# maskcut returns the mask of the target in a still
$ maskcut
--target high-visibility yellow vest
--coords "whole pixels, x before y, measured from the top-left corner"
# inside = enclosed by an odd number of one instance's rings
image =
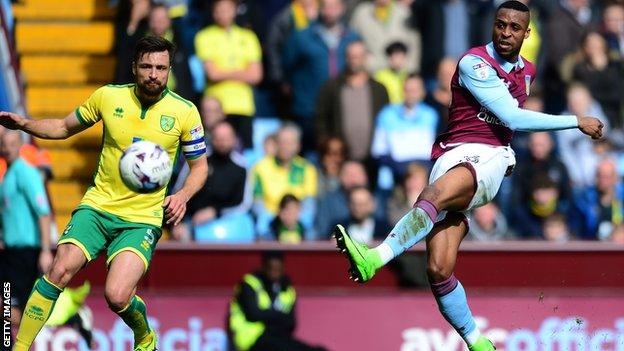
[[[249,350],[255,343],[265,330],[265,326],[263,322],[252,322],[248,321],[235,297],[230,302],[230,315],[229,322],[233,337],[233,342],[236,350],[243,351]],[[251,274],[246,274],[243,278],[243,282],[252,287],[256,294],[258,306],[260,310],[268,310],[271,306],[271,300],[268,293],[264,288],[261,281],[255,276]],[[281,306],[280,310],[288,314],[292,309],[295,303],[296,297],[295,289],[290,285],[286,290],[279,293],[276,300]],[[236,296],[240,286],[236,286]]]

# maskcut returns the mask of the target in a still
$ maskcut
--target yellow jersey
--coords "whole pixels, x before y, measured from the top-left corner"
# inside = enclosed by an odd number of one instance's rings
[[[226,30],[216,25],[212,25],[198,32],[195,37],[195,45],[197,57],[203,61],[210,61],[220,70],[228,72],[246,69],[252,63],[261,62],[261,48],[257,36],[250,30],[233,25],[230,30]],[[204,94],[213,96],[221,102],[223,110],[226,114],[233,114],[247,116],[253,116],[255,112],[252,87],[247,83],[231,80],[225,80],[218,82],[207,82],[207,86]]]
[[[206,151],[203,128],[198,110],[193,104],[167,89],[163,93],[161,99],[149,106],[143,106],[135,93],[135,83],[125,85],[107,85],[96,90],[75,112],[80,122],[86,126],[91,126],[101,120],[104,125],[102,149],[93,183],[84,196],[80,204],[115,215],[124,220],[136,223],[143,223],[158,226],[162,226],[163,212],[162,204],[167,191],[166,187],[152,193],[139,194],[129,189],[122,181],[119,170],[119,161],[124,150],[134,142],[140,140],[147,140],[160,145],[167,151],[171,159],[176,162],[180,148],[187,159],[193,159],[204,155]]]

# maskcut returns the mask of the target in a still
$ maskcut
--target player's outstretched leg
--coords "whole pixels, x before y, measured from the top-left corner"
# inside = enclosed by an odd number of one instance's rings
[[[49,272],[36,281],[30,296],[25,306],[14,348],[14,351],[27,351],[52,312],[55,303],[64,288],[85,263],[86,259],[81,249],[72,244],[63,244],[58,246],[57,252],[51,268]]]
[[[372,249],[351,239],[345,228],[340,225],[336,226],[333,233],[338,248],[349,259],[350,265],[349,272],[351,279],[363,284],[373,277],[376,271],[426,237],[432,229],[438,216],[438,210],[458,210],[466,208],[472,199],[475,189],[475,183],[474,176],[468,168],[459,166],[450,170],[424,189],[414,207],[400,219],[382,244]]]
[[[433,295],[436,299],[440,311],[444,317],[462,337],[471,351],[490,351],[495,349],[491,342],[481,335],[468,305],[466,294],[462,285],[453,273],[459,246],[468,230],[467,222],[463,214],[456,212],[448,213],[444,220],[436,224],[431,233],[427,238],[427,250],[428,258],[427,273]]]
[[[156,350],[157,338],[156,334],[149,326],[147,319],[146,306],[143,300],[135,294],[138,282],[146,270],[146,267],[143,261],[138,255],[131,251],[122,251],[115,256],[111,262],[105,288],[105,296],[111,310],[117,314],[130,328],[133,332],[134,336],[134,351],[151,351]]]

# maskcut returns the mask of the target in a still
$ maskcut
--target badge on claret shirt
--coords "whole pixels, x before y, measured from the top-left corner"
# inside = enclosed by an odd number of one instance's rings
[[[525,75],[525,83],[526,95],[528,96],[530,95],[530,91],[531,77],[530,75]]]

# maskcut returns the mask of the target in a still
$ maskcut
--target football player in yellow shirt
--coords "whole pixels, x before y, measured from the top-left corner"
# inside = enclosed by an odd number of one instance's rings
[[[18,351],[27,351],[48,318],[59,295],[78,271],[102,251],[107,250],[108,273],[105,285],[105,296],[111,310],[120,316],[134,332],[134,351],[150,351],[156,349],[157,339],[155,332],[148,326],[145,302],[135,294],[138,282],[147,269],[161,232],[163,216],[168,224],[177,225],[184,216],[187,201],[203,186],[208,173],[203,132],[199,113],[194,105],[166,88],[174,47],[168,40],[148,35],[140,40],[135,49],[132,67],[136,79],[134,84],[119,86],[109,85],[97,89],[88,100],[63,119],[32,120],[9,112],[0,112],[0,124],[11,129],[18,129],[40,138],[49,139],[65,139],[86,129],[101,120],[105,127],[102,150],[93,186],[89,188],[60,238],[56,255],[51,268],[36,283],[25,308],[14,349]],[[167,197],[165,188],[146,194],[134,193],[124,185],[120,177],[118,162],[124,149],[137,140],[148,140],[161,145],[174,161],[179,149],[183,151],[191,170],[183,187],[176,193]]]

